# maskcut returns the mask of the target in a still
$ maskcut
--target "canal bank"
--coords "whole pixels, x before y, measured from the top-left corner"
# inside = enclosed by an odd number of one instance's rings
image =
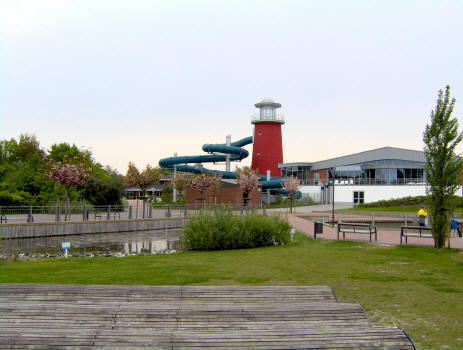
[[[188,221],[189,217],[176,217],[172,218],[153,218],[137,219],[115,220],[106,220],[94,222],[85,221],[73,222],[37,223],[3,224],[0,227],[0,238],[5,239],[30,238],[62,236],[101,233],[112,233],[125,232],[142,231],[163,230],[178,229],[184,226]]]

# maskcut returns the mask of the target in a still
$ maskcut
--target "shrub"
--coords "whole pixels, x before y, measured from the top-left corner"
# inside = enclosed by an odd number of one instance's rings
[[[290,234],[291,226],[287,221],[280,217],[270,216],[266,216],[258,214],[250,214],[242,217],[234,215],[231,209],[222,207],[211,214],[203,211],[191,218],[188,224],[183,228],[182,243],[185,250],[218,250],[251,248],[275,245],[276,244],[284,244],[290,242]]]

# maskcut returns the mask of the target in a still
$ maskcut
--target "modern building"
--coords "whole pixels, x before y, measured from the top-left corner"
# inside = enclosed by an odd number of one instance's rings
[[[292,176],[299,179],[302,185],[300,189],[304,196],[310,196],[313,200],[323,203],[331,203],[334,193],[334,202],[342,202],[363,203],[409,196],[426,195],[425,160],[424,152],[392,147],[381,148],[344,156],[310,163],[305,162],[293,163],[282,163],[278,165],[281,170],[283,179]]]

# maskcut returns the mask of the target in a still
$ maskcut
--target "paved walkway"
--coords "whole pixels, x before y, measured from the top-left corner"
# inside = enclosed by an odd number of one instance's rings
[[[302,212],[288,215],[288,219],[293,227],[311,237],[314,237],[314,224],[315,223],[299,216],[304,216],[308,217],[312,216],[320,216],[320,213]],[[378,237],[377,244],[383,244],[400,245],[400,229],[378,229]],[[434,242],[432,238],[408,237],[408,245],[425,246],[434,246]],[[337,230],[326,225],[324,225],[322,235],[317,234],[317,238],[332,240],[337,240]],[[369,234],[346,234],[346,240],[353,241],[360,241],[369,242]],[[452,248],[456,248],[463,249],[463,238],[451,238],[450,243]]]

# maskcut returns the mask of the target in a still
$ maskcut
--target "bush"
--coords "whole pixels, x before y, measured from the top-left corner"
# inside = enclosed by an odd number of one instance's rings
[[[251,214],[243,216],[235,216],[230,208],[221,208],[212,213],[207,213],[203,211],[191,218],[188,224],[183,228],[182,243],[185,250],[218,250],[251,248],[284,244],[290,242],[290,233],[291,227],[289,223],[280,217]]]

